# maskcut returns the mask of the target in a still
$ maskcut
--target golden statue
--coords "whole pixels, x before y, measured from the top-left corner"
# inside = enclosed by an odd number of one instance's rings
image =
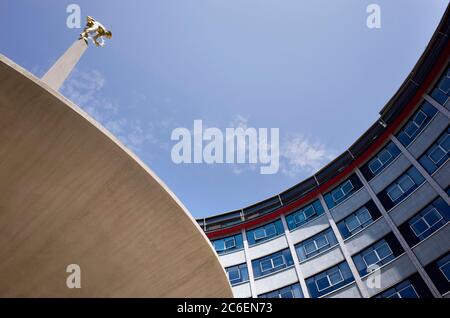
[[[88,43],[88,39],[91,38],[91,39],[96,46],[100,46],[103,47],[104,45],[104,36],[109,39],[113,36],[112,35],[111,31],[107,30],[102,24],[90,16],[87,16],[87,21],[86,26],[83,30],[83,31],[80,35],[80,39],[84,39],[87,45]],[[100,38],[100,42],[96,41]]]

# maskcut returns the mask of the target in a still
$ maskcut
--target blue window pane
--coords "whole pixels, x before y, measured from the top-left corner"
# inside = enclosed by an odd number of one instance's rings
[[[262,271],[267,271],[272,269],[272,263],[270,259],[268,260],[264,260],[260,262]]]
[[[324,277],[317,280],[316,281],[317,286],[319,291],[323,290],[331,286],[327,276]]]
[[[412,285],[408,285],[410,286],[406,287],[402,290],[397,293],[399,293],[401,298],[419,298],[417,294]]]
[[[329,274],[329,279],[332,285],[335,285],[343,281],[344,280],[340,271],[338,269],[333,272]]]
[[[376,250],[381,260],[387,257],[393,253],[387,244],[387,243],[382,244],[384,245],[379,246]]]
[[[427,224],[421,218],[411,225],[411,226],[414,232],[418,237],[425,232],[428,228]]]
[[[450,261],[447,261],[447,262],[439,267],[444,276],[446,277],[447,281],[449,281],[450,283]]]
[[[374,251],[371,251],[363,256],[363,258],[368,268],[371,265],[376,264],[379,260]]]

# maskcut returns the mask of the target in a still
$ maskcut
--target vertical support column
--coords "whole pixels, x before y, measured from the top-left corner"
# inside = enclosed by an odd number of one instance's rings
[[[442,189],[439,185],[428,173],[413,156],[401,143],[395,136],[391,135],[390,138],[395,145],[399,148],[402,153],[413,165],[420,173],[437,193],[438,193],[447,204],[450,205],[450,199],[446,192]]]
[[[243,239],[244,251],[249,277],[250,288],[252,296],[252,298],[257,298],[255,282],[253,270],[250,258],[249,257],[249,247],[245,229],[242,229],[241,231]]]
[[[423,97],[424,99],[437,109],[448,118],[450,118],[450,111],[436,101],[430,96],[428,94],[424,94]]]
[[[396,237],[400,243],[405,252],[408,256],[415,267],[416,267],[417,271],[424,281],[432,293],[437,299],[442,297],[437,289],[415,255],[412,251],[404,238],[391,218],[378,198],[375,193],[362,174],[358,167],[355,171],[377,207],[380,211],[385,220],[393,233]]]
[[[362,281],[358,271],[344,243],[341,233],[340,233],[328,207],[324,199],[322,194],[320,192],[319,197],[320,201],[324,209],[331,227],[337,239],[340,248],[343,254],[346,261],[349,266],[356,283],[361,293],[364,298],[368,298],[369,296],[366,286]]]
[[[69,49],[68,48],[65,52],[47,72],[41,79],[45,83],[55,90],[59,90],[62,85],[76,65],[88,46],[85,41],[82,39],[74,42]]]
[[[284,228],[286,240],[287,240],[290,251],[291,254],[293,259],[296,272],[302,291],[305,298],[310,298],[309,292],[306,285],[305,279],[301,271],[299,263],[298,256],[296,252],[295,247],[292,241],[285,217],[284,215],[281,215],[281,220]]]

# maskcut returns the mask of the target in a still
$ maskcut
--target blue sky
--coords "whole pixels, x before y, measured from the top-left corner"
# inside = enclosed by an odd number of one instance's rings
[[[5,0],[0,2],[0,52],[38,76],[42,75],[78,36],[81,30],[66,28],[66,6],[71,3],[80,4],[82,16],[92,15],[113,31],[113,38],[105,48],[90,47],[61,91],[99,121],[140,157],[173,191],[197,218],[247,206],[282,191],[309,176],[351,145],[377,118],[378,112],[395,92],[409,73],[423,51],[445,10],[448,1],[430,0],[327,0],[302,1],[298,0],[157,0],[99,1]],[[277,174],[263,175],[254,166],[245,164],[174,164],[169,153],[175,142],[170,140],[171,131],[178,127],[192,128],[194,119],[202,119],[205,126],[222,128],[233,127],[280,128],[280,169]],[[366,8],[371,2],[381,6],[381,29],[368,29]]]

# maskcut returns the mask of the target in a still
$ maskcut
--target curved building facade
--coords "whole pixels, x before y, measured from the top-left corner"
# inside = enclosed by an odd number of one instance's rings
[[[291,188],[258,204],[231,212],[197,220],[211,241],[229,278],[235,297],[402,297],[450,297],[450,163],[449,159],[450,141],[450,46],[449,39],[450,13],[448,8],[431,40],[415,67],[396,93],[381,111],[379,119],[346,151],[314,175]]]

